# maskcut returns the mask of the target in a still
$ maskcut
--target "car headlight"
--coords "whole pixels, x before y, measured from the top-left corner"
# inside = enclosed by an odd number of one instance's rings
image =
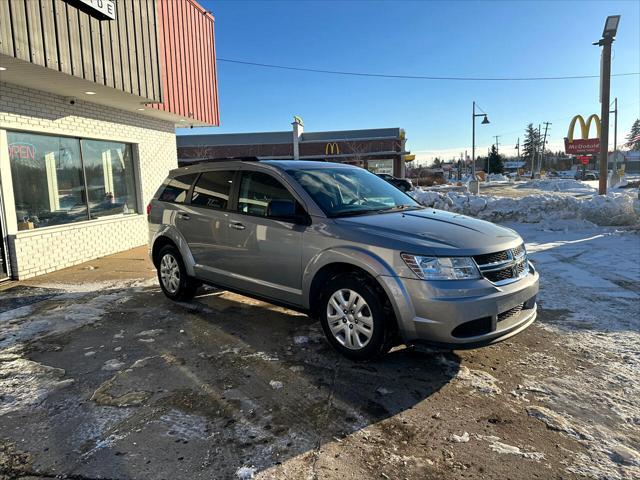
[[[482,278],[476,264],[472,258],[468,257],[435,257],[414,255],[403,253],[400,255],[408,267],[420,278],[426,280],[451,280],[474,279]]]

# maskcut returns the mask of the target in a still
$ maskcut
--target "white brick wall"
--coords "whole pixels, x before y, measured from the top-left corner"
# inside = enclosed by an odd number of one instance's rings
[[[136,167],[138,174],[137,186],[140,215],[120,216],[66,225],[19,232],[15,228],[16,222],[13,200],[11,192],[9,162],[6,148],[0,148],[0,180],[4,194],[5,216],[13,277],[24,279],[145,244],[147,240],[147,228],[144,208],[170,169],[177,167],[175,128],[172,123],[129,112],[81,101],[72,106],[64,97],[0,82],[0,130],[15,130],[117,141],[134,144]]]

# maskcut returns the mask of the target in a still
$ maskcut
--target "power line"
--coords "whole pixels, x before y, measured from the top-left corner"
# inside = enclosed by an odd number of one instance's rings
[[[331,70],[271,64],[253,62],[223,58],[217,58],[217,62],[222,62],[252,66],[267,68],[298,71],[316,73],[353,76],[404,79],[409,79],[451,81],[538,81],[561,80],[582,79],[599,78],[601,75],[583,75],[561,76],[535,77],[468,77],[412,75],[401,75],[385,74]],[[640,72],[623,73],[613,74],[611,76],[627,76],[640,75]]]

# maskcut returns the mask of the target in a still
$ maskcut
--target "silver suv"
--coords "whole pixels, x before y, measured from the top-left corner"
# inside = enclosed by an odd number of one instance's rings
[[[221,162],[205,163],[173,170],[148,206],[151,257],[157,269],[161,288],[171,300],[185,301],[193,296],[202,282],[305,312],[319,320],[331,346],[346,356],[361,361],[384,353],[400,341],[409,344],[423,342],[449,348],[468,348],[489,344],[509,337],[527,328],[535,319],[539,276],[528,259],[522,238],[514,231],[485,221],[421,206],[400,190],[362,168],[342,164],[300,161]]]

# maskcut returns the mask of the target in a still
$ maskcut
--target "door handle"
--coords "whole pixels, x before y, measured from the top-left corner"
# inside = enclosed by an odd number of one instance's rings
[[[242,223],[238,222],[233,222],[229,224],[229,227],[238,230],[243,230],[246,228]]]
[[[191,218],[190,215],[189,215],[185,213],[178,213],[178,217],[181,219],[185,220],[189,220]]]

